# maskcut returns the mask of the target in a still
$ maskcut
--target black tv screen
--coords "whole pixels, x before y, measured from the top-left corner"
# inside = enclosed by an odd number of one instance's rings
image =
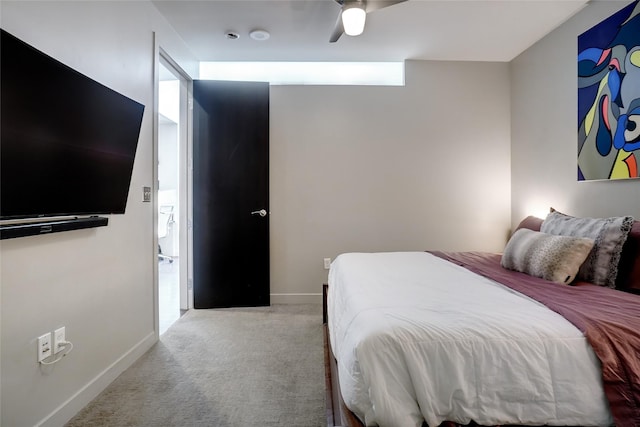
[[[125,210],[144,109],[143,105],[93,80],[23,42],[4,30],[0,30],[0,219],[74,215],[123,214]]]

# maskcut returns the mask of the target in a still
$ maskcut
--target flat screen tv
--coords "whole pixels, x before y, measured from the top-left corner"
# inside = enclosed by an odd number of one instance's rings
[[[100,214],[123,214],[125,210],[144,109],[143,105],[91,79],[18,39],[4,30],[0,30],[0,220],[57,216],[78,216]]]

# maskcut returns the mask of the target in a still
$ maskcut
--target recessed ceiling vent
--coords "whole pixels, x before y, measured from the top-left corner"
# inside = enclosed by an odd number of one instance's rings
[[[226,38],[231,40],[235,40],[239,38],[241,36],[237,33],[232,31],[230,31],[226,33]]]

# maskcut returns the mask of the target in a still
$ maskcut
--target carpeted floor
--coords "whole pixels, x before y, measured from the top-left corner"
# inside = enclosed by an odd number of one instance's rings
[[[192,426],[222,427],[249,426],[275,426],[310,427],[326,425],[324,410],[324,379],[322,318],[320,305],[275,305],[270,307],[205,310],[191,310],[176,322],[153,348],[119,377],[92,402],[68,423],[66,427],[111,426],[147,426],[151,427]]]

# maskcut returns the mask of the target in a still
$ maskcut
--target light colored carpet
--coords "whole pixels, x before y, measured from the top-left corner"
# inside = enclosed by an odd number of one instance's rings
[[[68,423],[66,427],[109,426],[163,426],[205,426],[210,427],[271,426],[313,427],[326,425],[325,408],[322,319],[320,305],[275,305],[270,307],[205,310],[190,310],[169,329],[158,343]]]

